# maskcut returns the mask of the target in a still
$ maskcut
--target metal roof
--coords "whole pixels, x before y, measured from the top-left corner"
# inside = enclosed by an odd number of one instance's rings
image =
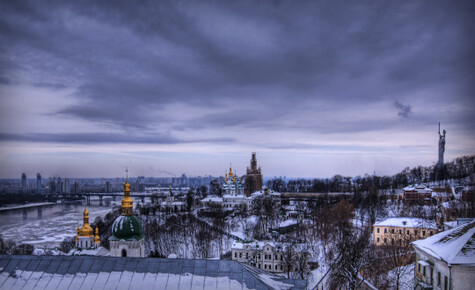
[[[158,259],[154,258],[132,258],[80,256],[30,256],[0,255],[0,289],[30,289],[34,288],[47,289],[171,289],[306,289],[306,280],[286,279],[259,269],[235,261],[225,260]]]

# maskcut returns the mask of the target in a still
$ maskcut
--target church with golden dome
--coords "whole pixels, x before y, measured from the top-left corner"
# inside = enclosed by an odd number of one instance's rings
[[[114,222],[112,226],[112,234],[109,239],[110,243],[110,252],[111,256],[122,257],[145,257],[145,238],[142,227],[142,223],[137,217],[133,215],[133,201],[130,195],[130,184],[127,177],[124,186],[124,197],[121,203],[121,215]]]
[[[89,224],[89,213],[86,207],[83,213],[83,225],[81,228],[77,227],[77,234],[75,238],[75,244],[76,248],[81,249],[98,248],[100,245],[100,237],[98,232],[98,228],[96,227],[94,236],[94,232],[93,228]]]
[[[230,195],[234,196],[241,195],[244,193],[244,187],[242,182],[240,178],[239,180],[238,177],[236,173],[236,170],[233,174],[232,167],[230,164],[229,172],[225,174],[225,178],[222,187],[223,190],[225,195]]]

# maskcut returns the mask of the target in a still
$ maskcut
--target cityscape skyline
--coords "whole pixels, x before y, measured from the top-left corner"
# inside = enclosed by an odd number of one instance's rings
[[[239,175],[245,174],[251,152],[256,152],[264,176],[313,177],[352,176],[368,174],[392,175],[407,167],[434,165],[437,161],[438,121],[447,132],[445,160],[450,161],[457,157],[475,154],[475,100],[472,80],[475,36],[472,20],[474,5],[471,1],[418,3],[407,1],[392,3],[299,3],[274,2],[256,4],[252,1],[191,3],[178,1],[134,5],[134,3],[96,2],[66,3],[59,1],[40,3],[33,1],[2,1],[0,12],[0,145],[0,178],[20,178],[22,172],[29,175],[110,178],[124,175],[124,168],[129,167],[135,176],[205,175],[222,176],[231,162]]]

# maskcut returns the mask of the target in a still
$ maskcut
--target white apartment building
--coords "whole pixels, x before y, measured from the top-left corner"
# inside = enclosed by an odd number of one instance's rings
[[[425,239],[416,241],[412,243],[416,253],[415,268],[415,282],[414,289],[439,289],[444,290],[473,289],[475,282],[475,220],[461,225],[450,230],[445,231]]]

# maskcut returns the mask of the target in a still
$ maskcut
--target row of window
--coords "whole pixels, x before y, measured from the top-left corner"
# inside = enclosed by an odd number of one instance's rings
[[[272,265],[270,264],[264,264],[264,269],[267,270],[272,270]],[[283,270],[283,266],[281,264],[280,266],[276,265],[275,264],[274,269],[275,271],[279,270],[279,267],[281,272]],[[257,265],[259,269],[261,268],[261,264],[260,263]]]
[[[426,277],[426,267],[429,267],[430,271],[430,284],[433,284],[433,271],[432,267],[428,266],[420,266],[422,265],[418,263],[417,273],[418,271],[424,277]],[[448,277],[444,275],[444,284],[442,289],[444,290],[448,290]],[[440,287],[441,287],[441,272],[437,272],[437,286]],[[421,271],[422,269],[422,273]]]
[[[426,230],[422,230],[422,235],[425,236],[426,234]],[[429,231],[429,236],[432,236],[433,234],[433,230]],[[391,230],[391,233],[395,234],[395,230],[393,227]],[[388,229],[386,228],[384,228],[384,233],[388,233]],[[418,230],[414,230],[414,234],[417,235],[418,235]],[[406,230],[406,234],[410,235],[410,230]],[[380,228],[376,228],[378,234],[379,232],[380,234]],[[399,229],[399,234],[402,234],[402,229]]]
[[[283,260],[283,256],[282,254],[276,255],[278,254],[274,254],[274,260]],[[264,254],[264,259],[267,260],[272,260],[272,254]],[[239,258],[241,258],[243,257],[243,253],[241,252],[239,252]],[[249,254],[247,251],[245,254],[246,259],[249,258]],[[238,258],[238,254],[236,251],[234,257],[237,258]],[[261,254],[258,254],[258,259],[261,259]]]

